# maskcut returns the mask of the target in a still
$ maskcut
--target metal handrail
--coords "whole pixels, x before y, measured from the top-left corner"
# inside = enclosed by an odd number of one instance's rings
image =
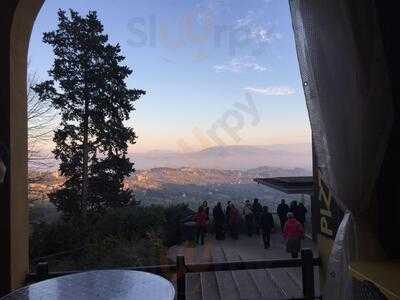
[[[262,260],[238,261],[214,263],[185,264],[185,256],[177,256],[176,264],[154,266],[136,267],[123,268],[118,267],[99,268],[95,270],[114,269],[141,271],[161,275],[177,273],[177,300],[185,300],[186,296],[186,273],[196,273],[222,271],[247,270],[254,269],[262,269],[285,268],[302,267],[303,299],[315,299],[314,274],[314,266],[321,266],[321,259],[313,257],[313,253],[311,249],[303,249],[301,252],[301,258],[297,259],[284,259]],[[78,273],[83,271],[49,272],[48,263],[42,262],[37,265],[36,272],[28,274],[26,283],[30,283],[52,278]]]

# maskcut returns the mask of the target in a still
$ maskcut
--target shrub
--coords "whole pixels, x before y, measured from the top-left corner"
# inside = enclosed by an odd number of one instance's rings
[[[163,232],[163,240],[165,245],[169,247],[173,245],[181,243],[182,239],[182,230],[181,221],[189,215],[191,215],[193,212],[189,209],[187,204],[179,204],[177,205],[172,205],[165,208],[165,215],[166,221]]]
[[[47,259],[51,264],[59,269],[82,269],[111,266],[133,266],[166,263],[165,259],[166,248],[181,241],[180,220],[191,213],[186,204],[165,207],[152,205],[146,207],[138,206],[110,209],[101,214],[88,215],[84,218],[78,218],[66,220],[60,219],[53,223],[35,223],[31,225],[30,248],[31,263],[36,263],[38,257],[42,257],[62,253],[62,256],[53,256]]]

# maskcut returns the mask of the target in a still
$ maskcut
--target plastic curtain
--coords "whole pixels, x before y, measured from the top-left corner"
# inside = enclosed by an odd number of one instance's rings
[[[393,104],[390,86],[385,63],[385,58],[373,0],[356,0],[352,1],[340,0],[289,0],[297,52],[313,137],[318,168],[323,179],[328,185],[339,206],[344,211],[350,211],[355,217],[368,207],[375,181],[378,175],[387,145],[388,136],[393,122]],[[348,258],[355,255],[345,232],[355,232],[351,229],[353,222],[348,221],[347,213],[340,230],[337,235],[331,255],[331,263],[328,268],[341,276],[342,281],[328,274],[328,281],[326,285],[331,290],[323,296],[328,299],[345,299],[347,282]]]
[[[384,54],[372,0],[347,1],[343,0],[291,0],[290,4],[298,57],[319,168],[324,180],[329,186],[343,211],[349,210],[356,214],[368,205],[364,203],[370,196],[382,162],[389,132],[393,121],[393,107],[390,85],[388,80]]]
[[[323,290],[324,299],[347,300],[352,299],[352,280],[350,275],[347,271],[350,263],[353,259],[357,258],[357,249],[354,222],[353,218],[349,210],[345,215],[339,227],[331,253],[328,264],[327,277],[328,279]]]

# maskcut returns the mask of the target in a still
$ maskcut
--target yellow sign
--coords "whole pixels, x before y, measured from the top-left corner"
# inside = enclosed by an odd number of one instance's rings
[[[343,214],[338,207],[327,185],[323,182],[322,177],[320,171],[318,171],[318,197],[320,205],[320,233],[330,238],[334,238],[336,234],[337,229],[343,216]]]

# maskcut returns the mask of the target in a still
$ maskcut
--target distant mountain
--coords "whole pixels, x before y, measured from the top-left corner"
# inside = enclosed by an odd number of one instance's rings
[[[152,151],[144,153],[132,153],[130,156],[137,169],[149,169],[159,167],[179,168],[184,166],[196,168],[236,170],[243,170],[265,166],[285,168],[301,168],[311,170],[312,166],[311,144],[291,144],[283,145],[257,146],[244,146],[240,145],[226,146],[217,146],[198,151],[183,153],[168,151]]]

